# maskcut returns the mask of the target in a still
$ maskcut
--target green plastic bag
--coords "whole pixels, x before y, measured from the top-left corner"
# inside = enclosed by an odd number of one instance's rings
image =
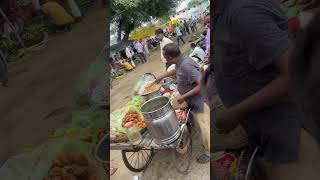
[[[143,120],[144,118],[140,110],[135,106],[128,105],[121,109],[115,111],[111,113],[110,118],[110,127],[114,127],[117,131],[118,132],[120,132],[126,134],[126,130],[122,125],[123,120],[128,111],[136,111],[138,112],[141,119]]]
[[[298,10],[297,6],[292,6],[294,7],[290,7],[287,12],[287,16],[289,20],[290,19],[294,17],[297,17],[299,14],[299,8]]]
[[[142,86],[144,85],[145,81],[141,79],[135,84],[135,85],[133,89],[134,90],[134,94],[138,94],[139,91]]]

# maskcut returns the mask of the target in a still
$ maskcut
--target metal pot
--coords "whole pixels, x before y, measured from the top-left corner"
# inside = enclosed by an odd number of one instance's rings
[[[170,102],[169,98],[162,96],[160,97],[156,97],[150,100],[143,104],[144,105],[140,108],[144,116],[146,125],[149,132],[150,132],[154,139],[157,144],[163,144],[163,145],[172,143],[173,142],[179,137],[180,133],[179,126],[180,124],[176,115],[175,111],[171,105]]]
[[[170,89],[170,86],[172,82],[172,78],[166,78],[164,79],[163,79],[161,83],[163,88],[166,89]]]
[[[158,90],[148,93],[140,95],[145,99],[143,100],[147,101],[153,98],[157,97],[162,96],[162,95],[160,91],[160,87]]]

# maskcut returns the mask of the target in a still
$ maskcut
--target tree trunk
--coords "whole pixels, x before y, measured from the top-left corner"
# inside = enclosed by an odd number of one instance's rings
[[[117,42],[120,42],[121,40],[122,24],[123,24],[122,20],[119,20],[118,26],[117,37]]]
[[[123,39],[124,40],[128,40],[129,39],[129,35],[134,28],[135,26],[135,21],[132,22],[126,27],[125,32]]]
[[[129,33],[125,33],[123,39],[125,41],[127,41],[129,38]]]

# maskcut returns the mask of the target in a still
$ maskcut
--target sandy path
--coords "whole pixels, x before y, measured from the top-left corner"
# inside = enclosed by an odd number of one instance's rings
[[[77,24],[71,32],[62,34],[54,38],[49,44],[48,48],[40,54],[27,57],[22,61],[9,65],[10,77],[9,88],[0,88],[0,142],[1,146],[0,151],[0,163],[2,164],[7,158],[20,152],[25,148],[30,147],[39,143],[46,139],[47,135],[54,130],[62,126],[69,120],[68,115],[74,104],[75,84],[81,74],[91,62],[93,62],[104,45],[106,34],[105,10],[100,8],[95,8],[95,10],[88,12],[88,17],[85,17],[81,23]],[[53,118],[45,119],[44,117],[56,109],[62,108],[60,115]]]

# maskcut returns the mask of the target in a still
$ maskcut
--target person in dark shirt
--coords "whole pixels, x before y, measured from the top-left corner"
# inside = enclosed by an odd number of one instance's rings
[[[200,155],[197,159],[197,163],[208,163],[210,159],[210,111],[209,107],[205,102],[205,96],[201,90],[201,81],[202,75],[199,67],[194,60],[187,56],[182,55],[179,48],[175,43],[169,43],[163,47],[163,54],[167,61],[172,64],[176,64],[176,68],[168,73],[158,77],[155,82],[159,83],[162,79],[176,75],[177,79],[177,86],[180,96],[177,97],[176,100],[180,104],[186,101],[189,106],[193,108],[192,110],[195,120],[200,126],[203,144],[205,148],[206,152]]]
[[[185,32],[188,34],[190,34],[189,23],[187,20],[184,20],[184,24],[183,22],[185,28]]]
[[[301,124],[301,118],[296,104],[289,93],[289,78],[288,65],[292,46],[289,37],[288,22],[286,16],[276,2],[272,0],[221,0],[216,2],[216,7],[214,19],[213,44],[214,52],[214,75],[217,91],[226,109],[220,120],[215,123],[216,128],[220,130],[224,133],[228,133],[240,124],[244,127],[248,135],[249,145],[240,158],[237,173],[233,174],[233,179],[244,179],[246,174],[246,169],[251,157],[253,150],[258,147],[261,159],[273,168],[284,164],[288,165],[297,161],[299,152]]]

